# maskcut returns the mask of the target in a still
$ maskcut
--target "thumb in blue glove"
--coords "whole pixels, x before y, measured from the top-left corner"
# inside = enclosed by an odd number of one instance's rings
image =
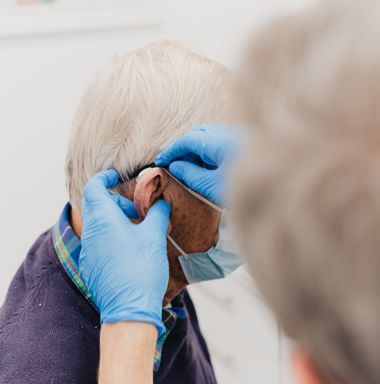
[[[107,190],[117,184],[119,175],[115,170],[109,170],[98,174],[91,179],[85,187],[82,208],[83,231],[81,240],[82,246],[79,262],[79,268],[81,276],[88,288],[100,312],[102,323],[113,323],[123,321],[138,321],[151,323],[157,327],[160,336],[165,329],[161,319],[163,298],[167,288],[169,277],[166,236],[169,225],[170,205],[162,199],[152,206],[143,222],[139,224],[133,224],[124,212],[133,214],[134,210],[126,203],[126,199],[113,196]]]
[[[220,206],[225,206],[226,202],[226,188],[228,173],[228,165],[237,152],[237,140],[233,136],[231,130],[226,127],[210,125],[200,125],[183,135],[167,148],[160,153],[155,160],[156,164],[161,167],[168,167],[171,174],[186,184],[192,189]],[[198,158],[198,162],[193,160]]]

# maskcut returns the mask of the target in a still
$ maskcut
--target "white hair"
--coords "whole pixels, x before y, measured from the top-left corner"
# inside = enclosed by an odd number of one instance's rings
[[[81,205],[82,191],[87,181],[99,171],[113,167],[124,177],[138,168],[152,162],[157,154],[168,144],[186,131],[201,123],[231,123],[232,110],[233,78],[232,73],[220,64],[178,42],[163,41],[153,43],[130,53],[116,56],[111,64],[88,89],[83,96],[74,120],[71,138],[69,145],[66,165],[67,183],[72,207],[79,209]]]

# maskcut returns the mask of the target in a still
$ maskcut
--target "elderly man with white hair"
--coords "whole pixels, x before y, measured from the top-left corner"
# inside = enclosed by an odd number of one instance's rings
[[[274,312],[283,330],[294,341],[293,366],[298,382],[304,384],[378,384],[380,380],[379,348],[380,284],[380,187],[379,178],[380,152],[379,148],[380,50],[376,42],[380,32],[380,9],[378,1],[364,0],[327,3],[310,11],[282,19],[264,31],[252,49],[244,83],[245,101],[253,130],[246,136],[251,146],[241,166],[236,168],[236,185],[232,203],[242,247],[258,285]],[[83,251],[81,255],[83,272],[98,301],[119,319],[119,334],[128,334],[134,326],[129,322],[140,310],[149,324],[154,324],[158,311],[151,296],[152,291],[164,297],[168,277],[166,241],[169,213],[167,205],[162,203],[153,207],[142,224],[134,226],[108,195],[107,189],[117,183],[117,172],[110,170],[98,175],[90,181],[85,190]],[[214,127],[203,126],[186,133],[167,148],[155,160],[156,165],[165,168],[191,188],[221,206],[226,206],[228,201],[224,195],[225,164],[232,161],[237,148]],[[123,383],[119,358],[109,347],[118,347],[117,329],[104,331],[104,364],[100,366],[102,383],[108,383],[107,374],[114,376],[112,383]],[[139,329],[145,337],[136,337],[140,351],[151,351],[154,347],[149,326],[140,322]],[[118,277],[118,269],[126,271],[136,248],[143,255],[125,282]],[[108,266],[102,262],[107,243],[113,241]],[[204,165],[185,160],[190,155],[203,159]],[[151,271],[148,279],[139,280],[141,269]],[[135,382],[149,383],[149,377],[135,376]],[[153,270],[161,270],[160,274],[154,276]],[[132,344],[125,347],[127,352],[133,348]]]
[[[198,196],[161,168],[148,167],[164,147],[197,124],[204,123],[224,124],[232,122],[233,79],[231,73],[223,66],[176,42],[165,41],[151,44],[126,55],[117,55],[113,61],[84,94],[74,120],[67,158],[67,183],[70,199],[57,224],[38,239],[11,283],[5,303],[0,312],[0,380],[1,384],[28,383],[97,383],[100,330],[116,330],[116,339],[121,343],[118,348],[104,341],[121,360],[120,367],[125,371],[124,380],[129,383],[128,375],[136,366],[135,359],[143,366],[148,362],[149,369],[140,371],[140,375],[154,376],[154,383],[212,384],[216,382],[208,350],[200,330],[194,307],[185,287],[188,283],[222,277],[236,267],[219,265],[209,252],[219,241],[218,230],[223,214],[205,199]],[[84,186],[97,172],[114,168],[114,190],[107,198],[137,222],[146,219],[138,227],[143,229],[148,243],[150,233],[147,222],[160,228],[163,223],[159,213],[170,213],[170,240],[167,251],[169,261],[154,270],[147,267],[136,278],[143,284],[170,270],[170,281],[164,283],[165,297],[151,289],[148,300],[152,307],[146,314],[140,307],[145,298],[129,287],[110,303],[94,294],[94,286],[104,289],[122,281],[128,281],[128,271],[134,272],[138,261],[144,259],[144,248],[136,248],[127,268],[112,271],[119,275],[106,284],[100,280],[89,285],[91,271],[80,272],[87,260],[80,253],[90,240],[82,229],[90,224],[82,219],[81,212]],[[123,317],[117,316],[117,306],[125,300],[135,300],[135,311],[125,319],[130,321],[131,332],[126,336],[114,324]],[[154,348],[147,354],[140,352],[136,340],[141,334],[139,321],[154,325],[152,334],[145,338],[154,341]],[[116,244],[111,242],[100,245],[105,268]],[[125,240],[125,250],[130,247],[128,234],[120,227],[115,229]],[[129,356],[122,354],[123,348],[132,344],[136,346]],[[85,213],[92,195],[88,191],[82,207]],[[100,221],[112,212],[112,208],[96,216]],[[113,375],[107,375],[107,380],[113,381]]]

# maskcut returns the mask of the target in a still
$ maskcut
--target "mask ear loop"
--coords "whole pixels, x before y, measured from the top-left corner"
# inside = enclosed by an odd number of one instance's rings
[[[198,193],[194,191],[183,183],[169,172],[166,168],[162,168],[165,172],[183,188],[189,193],[193,196],[212,208],[220,213],[224,213],[224,209],[214,203]]]
[[[171,174],[167,169],[163,168],[162,168],[170,178],[171,178],[175,181],[184,189],[193,196],[204,203],[212,208],[222,214],[224,213],[224,209],[215,204],[196,192],[191,189]],[[182,256],[187,256],[186,252],[181,248],[169,234],[167,234],[167,238],[169,241]]]
[[[184,251],[175,241],[169,234],[167,234],[167,238],[169,241],[176,249],[182,256],[187,256],[187,255]]]

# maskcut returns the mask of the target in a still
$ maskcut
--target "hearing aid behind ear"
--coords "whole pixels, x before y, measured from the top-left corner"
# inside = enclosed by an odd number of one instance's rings
[[[144,175],[145,174],[146,174],[151,171],[151,170],[157,168],[155,167],[148,167],[150,168],[145,168],[138,173],[140,174],[138,174],[136,179],[137,183],[139,183]]]

